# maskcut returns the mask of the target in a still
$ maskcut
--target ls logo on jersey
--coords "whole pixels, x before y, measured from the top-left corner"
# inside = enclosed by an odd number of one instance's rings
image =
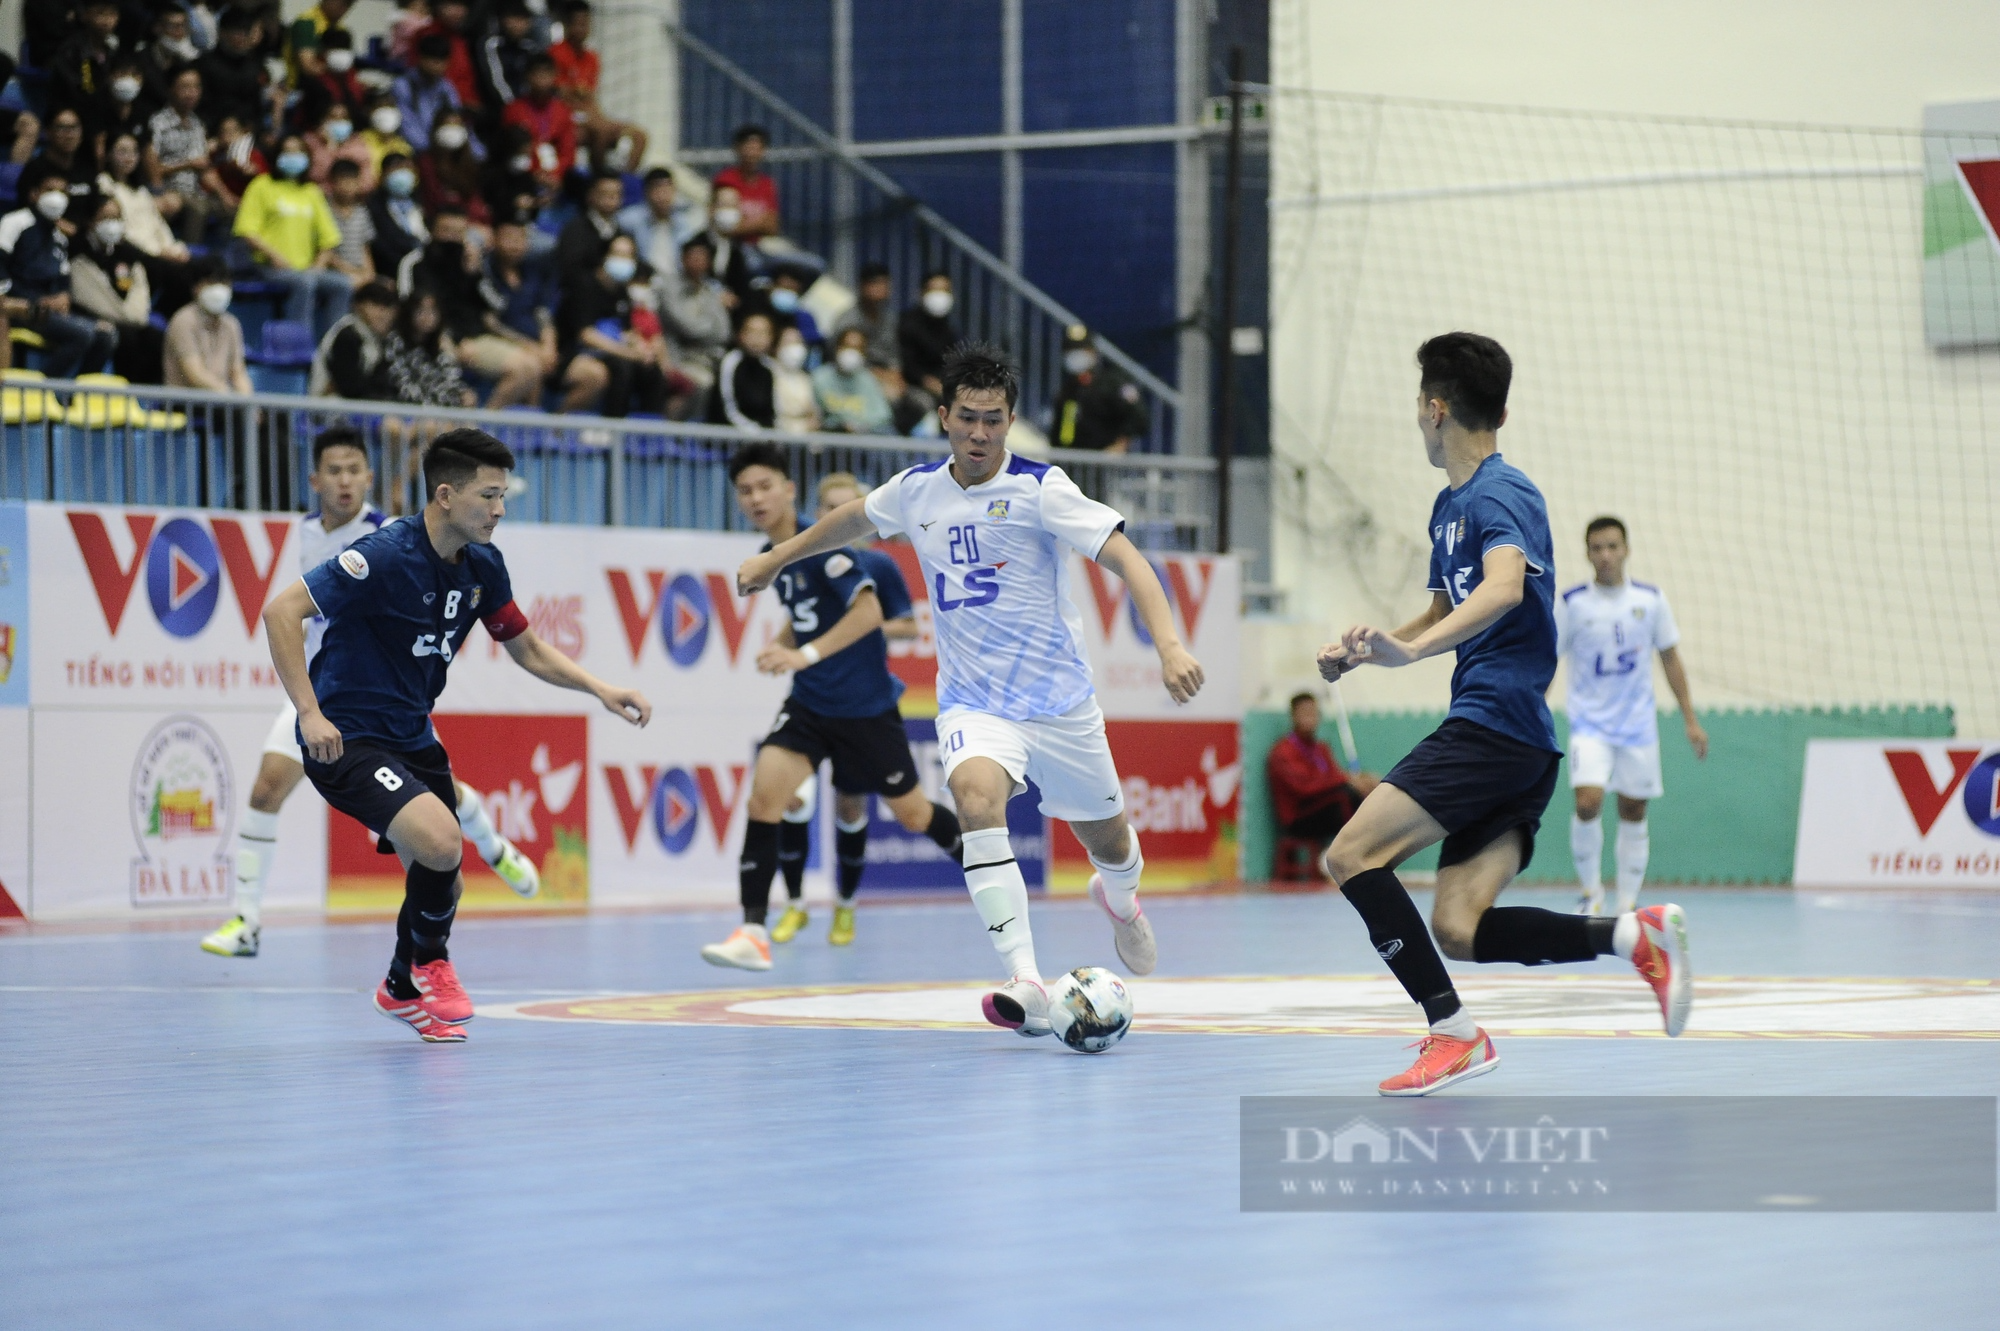
[[[162,522],[158,513],[122,512],[131,554],[123,556],[103,513],[74,509],[65,515],[111,636],[117,638],[136,585],[144,573],[146,599],[159,626],[173,638],[195,638],[206,630],[218,606],[225,580],[233,592],[247,636],[255,636],[261,613],[292,535],[289,520],[261,521],[270,556],[263,565],[252,551],[246,528],[254,524],[236,518],[173,516]]]
[[[967,570],[962,579],[963,597],[953,598],[948,591],[946,573],[941,571],[936,574],[933,604],[938,611],[947,612],[965,608],[976,608],[996,602],[1000,596],[999,571],[1005,564]]]
[[[412,645],[411,656],[419,658],[431,655],[441,656],[448,664],[453,658],[453,650],[451,644],[451,630],[442,635],[430,634],[419,634]]]

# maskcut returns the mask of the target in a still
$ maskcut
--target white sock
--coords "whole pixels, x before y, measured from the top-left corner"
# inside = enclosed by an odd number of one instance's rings
[[[1472,1040],[1477,1036],[1478,1028],[1468,1009],[1462,1007],[1450,1017],[1442,1021],[1431,1023],[1430,1028],[1432,1033],[1459,1040]]]
[[[1635,913],[1620,913],[1616,920],[1613,939],[1614,949],[1617,956],[1630,961],[1633,957],[1640,937],[1640,928]]]
[[[260,927],[262,899],[274,859],[279,815],[246,808],[240,818],[237,838],[235,904],[237,912],[250,927]]]
[[[1646,873],[1650,847],[1648,823],[1643,819],[1636,822],[1620,820],[1616,836],[1615,855],[1619,912],[1630,912],[1636,907]]]
[[[1102,882],[1106,902],[1119,919],[1129,921],[1135,917],[1138,911],[1137,892],[1144,864],[1137,834],[1128,829],[1129,853],[1125,864],[1118,866],[1110,866],[1091,858],[1091,862]]]
[[[1571,830],[1571,845],[1573,858],[1584,894],[1594,899],[1602,896],[1602,874],[1603,827],[1601,818],[1586,820],[1572,813]]]
[[[1041,981],[1034,954],[1025,882],[1009,843],[1007,828],[971,829],[963,833],[965,876],[972,900],[996,949],[1009,966],[1012,977]]]
[[[480,795],[469,786],[461,786],[461,798],[456,812],[464,837],[471,842],[481,857],[489,866],[497,863],[504,853],[504,843],[496,830]]]

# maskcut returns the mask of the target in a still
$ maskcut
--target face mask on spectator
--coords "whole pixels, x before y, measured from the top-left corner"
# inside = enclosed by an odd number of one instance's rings
[[[468,131],[463,125],[447,124],[437,130],[434,137],[438,145],[448,151],[455,151],[465,146],[468,140]]]
[[[334,50],[326,53],[324,58],[327,68],[332,72],[339,74],[347,73],[353,66],[355,57],[351,50]]]
[[[401,112],[393,107],[379,107],[371,113],[370,123],[377,132],[384,135],[393,135],[399,130],[401,123]]]
[[[1096,361],[1095,353],[1087,348],[1075,348],[1065,353],[1063,359],[1064,367],[1070,374],[1080,375],[1094,368]]]
[[[787,288],[773,288],[770,292],[769,299],[773,308],[782,313],[792,313],[799,307],[799,294]]]
[[[39,196],[36,201],[37,211],[46,219],[52,222],[60,220],[64,215],[68,207],[69,197],[65,191],[52,190]]]
[[[531,157],[526,154],[520,154],[510,159],[509,164],[510,170],[517,174],[527,174],[532,170],[533,162]]]
[[[343,118],[335,118],[324,122],[323,132],[328,139],[336,145],[345,143],[352,135],[353,125],[350,120]]]
[[[644,284],[634,284],[628,288],[628,294],[635,307],[651,311],[658,311],[658,295],[652,287]]]
[[[100,245],[107,249],[115,248],[124,237],[125,227],[122,218],[107,218],[97,223],[94,228],[94,234]]]
[[[807,349],[801,342],[787,342],[780,345],[777,350],[777,358],[782,365],[791,370],[800,370],[807,360]]]
[[[731,208],[722,208],[715,211],[712,219],[716,228],[725,233],[734,231],[741,222],[741,213],[739,209]]]
[[[636,274],[637,268],[636,260],[628,256],[614,255],[606,259],[604,265],[605,271],[615,282],[623,284],[631,281]]]
[[[190,39],[163,39],[158,43],[161,47],[176,57],[178,61],[185,63],[193,63],[201,54]]]
[[[280,174],[293,178],[303,176],[310,163],[310,159],[306,153],[298,151],[289,151],[278,154],[277,167]]]
[[[860,372],[863,367],[865,359],[863,352],[851,347],[844,347],[837,351],[835,358],[836,365],[842,373],[852,375]]]
[[[136,99],[142,87],[142,81],[135,77],[123,77],[112,80],[112,91],[114,98],[120,102],[130,102]]]
[[[210,315],[219,317],[227,310],[231,302],[232,290],[228,285],[218,283],[202,287],[197,296],[198,302]]]
[[[953,294],[948,291],[930,291],[923,294],[921,303],[926,312],[936,318],[944,318],[952,311],[954,304]]]
[[[400,198],[408,198],[413,194],[417,181],[415,172],[408,168],[398,168],[386,174],[385,184],[390,194]]]

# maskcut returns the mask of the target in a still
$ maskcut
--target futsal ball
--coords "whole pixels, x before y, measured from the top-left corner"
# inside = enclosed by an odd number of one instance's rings
[[[1121,979],[1111,972],[1098,967],[1080,967],[1058,978],[1050,986],[1049,1020],[1054,1034],[1072,1050],[1083,1053],[1103,1052],[1122,1039],[1130,1027],[1133,1009],[1129,993]]]

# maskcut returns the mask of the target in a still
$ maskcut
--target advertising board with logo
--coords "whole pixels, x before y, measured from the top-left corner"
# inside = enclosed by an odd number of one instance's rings
[[[1891,886],[2000,887],[2000,740],[1813,740],[1808,743],[1794,863],[1794,884],[1805,887]]]
[[[1165,722],[1108,720],[1105,726],[1123,785],[1127,820],[1138,834],[1146,864],[1144,882],[1154,887],[1183,887],[1233,879],[1237,871],[1237,816],[1241,771],[1238,724],[1224,721]],[[1058,891],[1082,891],[1092,870],[1082,846],[1064,825],[1058,824],[1052,836],[1051,886]]]
[[[26,507],[0,502],[0,919],[23,916],[28,895],[29,789],[29,674],[27,666],[29,586],[29,556]]]

